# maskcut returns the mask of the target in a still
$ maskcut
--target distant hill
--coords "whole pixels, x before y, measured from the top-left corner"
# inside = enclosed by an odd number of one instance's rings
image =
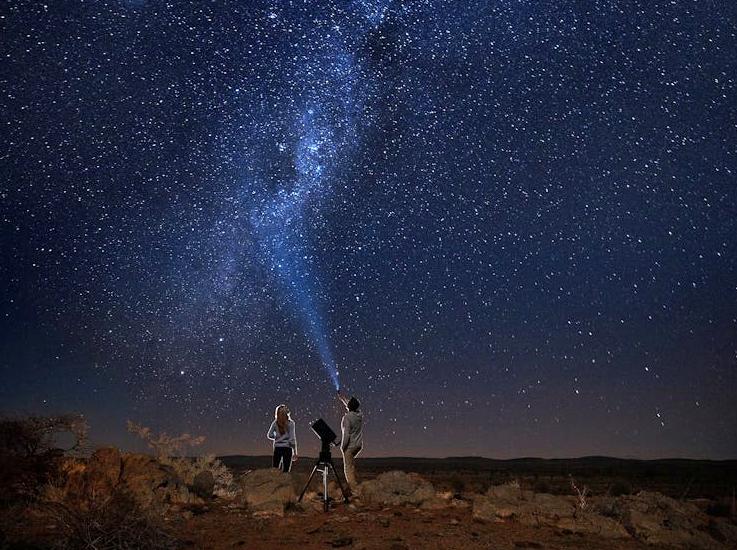
[[[391,466],[401,469],[410,469],[416,466],[425,469],[429,467],[436,469],[463,469],[526,470],[530,468],[553,471],[586,469],[611,468],[631,470],[643,470],[661,467],[689,470],[700,470],[737,471],[737,460],[710,460],[671,458],[647,460],[598,456],[591,456],[575,458],[558,458],[552,459],[533,457],[524,457],[512,459],[497,459],[469,456],[440,458],[406,457],[361,457],[361,463],[370,467]],[[226,455],[219,458],[227,465],[234,468],[251,467],[265,467],[271,463],[271,455]],[[301,456],[300,461],[314,461],[316,457],[307,457]],[[334,459],[340,462],[340,452],[334,452]]]
[[[437,458],[403,457],[381,457],[361,458],[360,463],[365,471],[391,470],[395,469],[421,472],[431,470],[435,471],[506,472],[511,474],[556,475],[566,474],[577,475],[621,475],[625,477],[658,477],[662,475],[707,478],[718,477],[728,484],[737,484],[737,460],[656,459],[652,460],[626,459],[597,456],[561,459],[547,459],[531,457],[511,459],[493,459],[481,457],[459,457]],[[254,456],[233,455],[220,457],[227,466],[236,469],[247,469],[267,467],[271,465],[271,456]],[[300,457],[300,464],[313,463],[315,459],[310,457]],[[341,461],[339,451],[334,457],[336,463]]]
[[[383,472],[397,470],[419,473],[440,487],[448,486],[459,477],[482,492],[484,487],[517,479],[526,487],[563,494],[570,492],[570,476],[597,494],[607,494],[615,485],[633,492],[641,490],[658,491],[675,498],[692,497],[730,497],[737,487],[737,460],[720,460],[668,459],[646,460],[597,456],[560,459],[547,459],[532,457],[501,459],[468,456],[446,458],[390,457],[360,458],[359,465],[361,477],[369,479]],[[236,472],[271,466],[271,456],[247,456],[234,455],[220,457],[225,464]],[[307,475],[314,464],[315,458],[301,457],[293,469],[296,475]],[[342,468],[340,452],[335,452],[334,457],[337,469]]]

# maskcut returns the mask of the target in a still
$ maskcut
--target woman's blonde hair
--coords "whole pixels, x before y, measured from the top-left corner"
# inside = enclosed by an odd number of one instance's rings
[[[288,409],[285,404],[281,404],[276,407],[275,412],[275,418],[277,426],[279,433],[283,435],[287,432],[288,426],[288,422],[290,418],[290,414]]]

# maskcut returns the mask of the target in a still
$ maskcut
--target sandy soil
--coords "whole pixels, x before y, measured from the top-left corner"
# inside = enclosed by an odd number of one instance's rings
[[[338,504],[328,513],[289,513],[283,517],[255,517],[241,509],[213,508],[207,512],[184,521],[176,530],[189,547],[201,549],[221,549],[242,548],[252,550],[280,548],[306,550],[331,548],[393,550],[446,549],[450,550],[543,548],[548,549],[599,549],[604,550],[646,548],[643,544],[631,540],[614,541],[591,536],[582,536],[546,528],[527,527],[514,523],[483,523],[472,520],[470,508],[454,508],[429,511],[402,507],[350,509],[342,504]]]

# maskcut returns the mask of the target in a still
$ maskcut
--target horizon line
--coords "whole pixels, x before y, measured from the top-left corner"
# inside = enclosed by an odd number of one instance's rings
[[[522,461],[527,460],[552,461],[566,461],[600,459],[625,461],[648,462],[677,461],[722,462],[737,462],[737,458],[706,458],[678,457],[640,458],[632,456],[624,457],[601,455],[589,455],[561,457],[523,456],[511,458],[495,458],[478,455],[465,455],[437,457],[406,455],[388,455],[386,456],[370,456],[360,457],[364,460],[448,460],[484,460],[500,462]],[[218,459],[238,457],[271,459],[272,454],[217,454]],[[300,459],[317,458],[310,455],[299,455]]]

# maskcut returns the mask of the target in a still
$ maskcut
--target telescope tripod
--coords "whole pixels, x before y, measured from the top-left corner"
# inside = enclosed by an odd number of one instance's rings
[[[338,474],[332,459],[329,443],[328,445],[323,442],[322,449],[309,477],[298,499],[298,503],[302,501],[303,497],[313,478],[318,471],[322,474],[323,488],[323,495],[324,511],[328,513],[330,498],[328,492],[328,476],[331,469],[335,477],[338,485],[341,491],[345,504],[349,503],[349,497]]]

